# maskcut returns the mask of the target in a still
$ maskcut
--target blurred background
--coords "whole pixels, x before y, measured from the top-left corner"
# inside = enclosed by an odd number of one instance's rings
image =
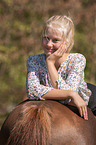
[[[96,1],[94,0],[22,0],[24,1],[16,0],[0,0],[0,127],[9,113],[18,103],[19,103],[26,98],[26,60],[30,54],[35,54],[42,53],[41,39],[43,24],[47,19],[53,15],[65,15],[69,16],[73,19],[75,26],[75,43],[73,48],[71,52],[77,52],[81,53],[86,57],[87,61],[85,72],[85,81],[96,85]]]

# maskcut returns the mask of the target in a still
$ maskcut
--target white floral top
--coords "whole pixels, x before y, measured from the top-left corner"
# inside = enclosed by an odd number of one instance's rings
[[[86,64],[86,60],[84,56],[82,54],[76,53],[70,53],[67,57],[66,61],[62,63],[61,64],[58,70],[59,77],[57,81],[58,85],[58,89],[65,90],[73,90],[77,92],[83,98],[87,104],[88,105],[89,98],[91,95],[91,91],[87,88],[87,84],[84,81],[84,69]],[[27,61],[27,72],[28,70],[27,79],[27,93],[29,98],[32,99],[40,99],[45,100],[42,98],[42,94],[43,95],[50,91],[54,89],[52,86],[47,70],[46,62],[45,58],[45,54],[40,54],[38,55],[30,55]],[[63,102],[64,104],[64,101]]]

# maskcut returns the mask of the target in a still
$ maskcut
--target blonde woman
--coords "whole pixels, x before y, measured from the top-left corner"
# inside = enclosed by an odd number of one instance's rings
[[[28,73],[27,78],[27,92],[28,96],[30,99],[43,100],[47,99],[58,100],[62,103],[65,104],[72,102],[79,110],[81,117],[84,117],[84,119],[88,120],[87,106],[88,104],[89,98],[91,95],[91,91],[87,88],[87,84],[84,81],[84,69],[86,64],[86,60],[84,56],[82,54],[76,53],[70,53],[71,48],[72,49],[74,42],[74,25],[72,21],[69,17],[65,16],[53,16],[45,22],[42,37],[42,47],[44,51],[44,53],[43,54],[33,55],[29,56],[28,60],[27,61],[27,69]]]

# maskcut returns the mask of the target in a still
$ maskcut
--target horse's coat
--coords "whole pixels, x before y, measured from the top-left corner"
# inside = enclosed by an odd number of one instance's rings
[[[32,101],[26,100],[17,106],[9,115],[5,121],[1,129],[0,136],[0,145],[96,145],[96,120],[92,112],[88,109],[89,116],[89,120],[87,121],[80,117],[77,109],[73,107],[73,110],[68,109],[72,106],[68,107],[59,103],[59,102],[47,100],[45,101]],[[73,112],[72,110],[76,111],[76,113]]]

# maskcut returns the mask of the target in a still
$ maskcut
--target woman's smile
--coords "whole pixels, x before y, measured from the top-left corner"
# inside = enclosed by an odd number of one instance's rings
[[[51,48],[46,48],[49,52],[56,51],[55,49]]]

